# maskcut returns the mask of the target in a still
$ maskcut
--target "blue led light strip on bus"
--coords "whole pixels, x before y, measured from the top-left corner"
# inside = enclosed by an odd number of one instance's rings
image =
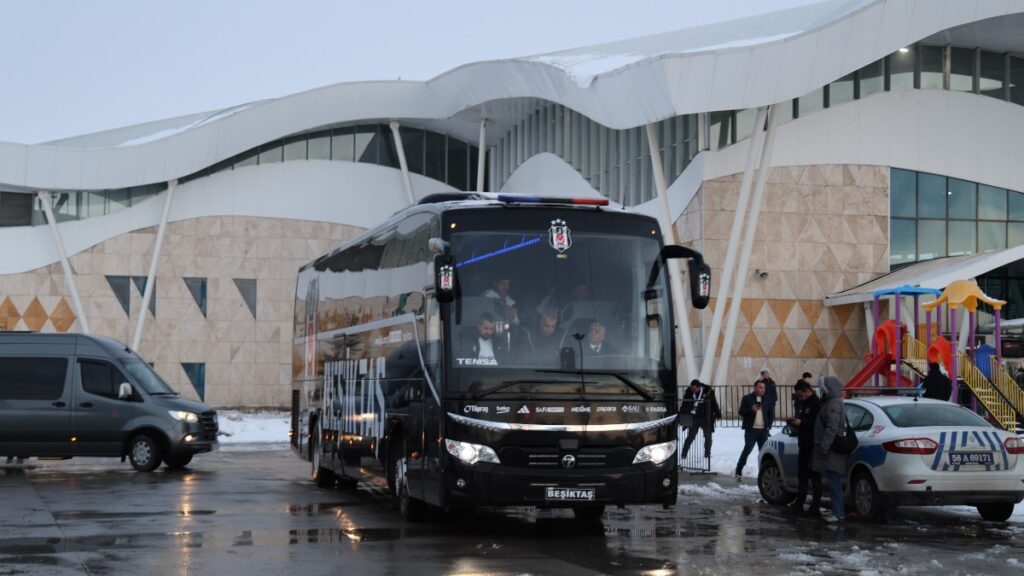
[[[475,256],[465,261],[457,263],[455,267],[460,268],[466,265],[478,262],[497,256],[541,242],[541,237],[539,236],[528,240],[487,253],[477,256]]]

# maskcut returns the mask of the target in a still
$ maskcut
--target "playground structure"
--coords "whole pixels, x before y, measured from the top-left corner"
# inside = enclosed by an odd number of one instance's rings
[[[864,389],[870,381],[872,388],[907,389],[920,386],[930,363],[940,364],[955,383],[950,401],[959,401],[960,382],[970,391],[972,408],[977,410],[979,403],[999,426],[1010,431],[1017,431],[1024,414],[1024,393],[1003,365],[1001,354],[1001,311],[1006,302],[989,297],[972,281],[958,280],[941,290],[905,286],[873,292],[873,314],[875,329],[871,343],[872,347],[864,366],[846,385],[847,390]],[[975,347],[975,333],[979,302],[993,307],[995,348]],[[908,296],[913,300],[913,334],[901,320],[904,301]],[[881,299],[892,296],[893,319],[880,322]],[[963,327],[957,325],[960,307],[968,311],[966,347],[961,343]],[[944,326],[948,327],[951,340],[942,335]],[[919,323],[922,308],[925,313],[925,325]],[[920,303],[922,296],[933,296],[931,301]]]

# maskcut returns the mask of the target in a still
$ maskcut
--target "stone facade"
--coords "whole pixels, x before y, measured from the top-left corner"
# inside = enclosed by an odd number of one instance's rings
[[[771,369],[777,382],[792,384],[804,370],[817,375],[834,375],[845,381],[862,366],[868,343],[863,306],[824,307],[824,296],[865,282],[889,271],[889,171],[887,167],[847,165],[778,166],[770,171],[757,228],[729,368],[729,384],[751,383],[763,366]],[[707,181],[676,223],[683,241],[703,251],[716,279],[721,279],[742,173]],[[708,334],[716,301],[703,312],[691,314],[691,327]],[[698,338],[698,350],[703,350],[702,338]]]
[[[156,279],[156,316],[147,317],[139,352],[170,385],[187,397],[199,397],[181,364],[202,364],[205,370],[205,401],[214,406],[288,406],[290,394],[294,293],[298,268],[362,230],[354,227],[328,223],[252,217],[205,217],[169,223]],[[155,226],[109,239],[70,258],[92,333],[129,343],[141,309],[142,292],[134,281],[130,286],[130,314],[126,314],[106,277],[147,276],[156,235]],[[0,276],[0,329],[51,332],[80,332],[59,262],[31,272]],[[205,278],[207,282],[205,318],[183,278]],[[234,280],[255,280],[256,290],[254,316]]]

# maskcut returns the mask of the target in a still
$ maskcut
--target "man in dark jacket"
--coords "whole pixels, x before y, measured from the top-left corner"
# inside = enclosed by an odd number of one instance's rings
[[[946,401],[950,401],[952,393],[952,387],[951,380],[942,373],[938,363],[929,363],[928,368],[928,373],[921,384],[924,389],[923,397]]]
[[[795,511],[802,512],[808,490],[808,482],[812,482],[812,504],[807,513],[816,515],[820,513],[820,505],[822,494],[822,484],[820,474],[812,470],[812,466],[814,446],[814,426],[820,407],[820,400],[809,383],[801,378],[794,386],[794,392],[797,397],[795,416],[788,421],[789,425],[797,429],[798,433],[798,486],[797,497],[792,505]]]
[[[694,378],[683,395],[679,410],[681,416],[689,415],[692,419],[687,431],[687,436],[682,449],[682,458],[686,458],[698,430],[702,430],[704,435],[704,456],[710,460],[715,420],[721,418],[721,412],[713,391],[711,387]]]
[[[769,369],[765,368],[760,371],[760,378],[754,383],[763,382],[765,386],[765,395],[770,398],[773,405],[778,401],[777,388],[775,381],[771,378]]]
[[[739,482],[742,478],[742,472],[748,457],[755,443],[760,451],[768,437],[774,418],[775,399],[766,394],[766,386],[763,378],[755,383],[754,392],[743,397],[740,404],[739,413],[742,419],[745,445],[737,463],[736,472],[736,478]]]

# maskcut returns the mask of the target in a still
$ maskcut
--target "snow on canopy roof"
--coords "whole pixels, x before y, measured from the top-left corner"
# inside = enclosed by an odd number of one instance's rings
[[[519,60],[539,62],[561,69],[585,89],[597,76],[643,61],[667,56],[714,52],[778,42],[802,33],[819,29],[877,1],[873,0],[830,0],[824,2],[763,14],[637,38],[521,58]]]
[[[972,279],[1005,265],[1024,259],[1024,245],[1007,249],[970,255],[939,258],[910,265],[853,288],[827,296],[825,300],[825,306],[833,306],[871,301],[876,292],[907,286],[942,290],[955,281]]]

